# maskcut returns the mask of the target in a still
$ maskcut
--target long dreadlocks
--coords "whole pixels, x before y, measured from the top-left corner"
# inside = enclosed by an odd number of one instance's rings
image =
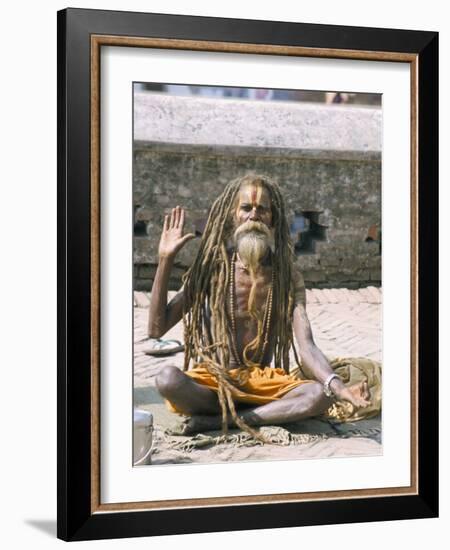
[[[183,277],[185,310],[183,316],[185,344],[184,370],[188,370],[191,359],[194,363],[202,362],[218,382],[218,396],[222,412],[222,427],[225,434],[227,430],[229,412],[237,425],[258,439],[263,439],[260,434],[248,426],[236,413],[233,397],[235,391],[246,379],[246,367],[239,368],[237,376],[232,378],[228,373],[230,363],[231,335],[227,301],[231,266],[226,246],[228,237],[233,227],[233,216],[235,204],[239,190],[245,184],[263,185],[270,194],[272,205],[272,222],[274,229],[274,252],[272,256],[272,269],[275,274],[273,292],[274,315],[277,320],[272,333],[275,367],[280,367],[289,373],[289,349],[293,347],[297,364],[298,360],[293,341],[292,319],[294,304],[294,286],[292,274],[295,258],[286,217],[284,201],[278,184],[264,175],[249,174],[230,182],[212,206],[200,244],[200,249],[192,265]]]

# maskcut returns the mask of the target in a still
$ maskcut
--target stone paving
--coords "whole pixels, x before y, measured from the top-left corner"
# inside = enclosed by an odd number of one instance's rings
[[[155,386],[155,376],[166,365],[174,365],[181,368],[183,364],[183,352],[163,357],[148,356],[144,352],[152,347],[152,341],[148,339],[146,333],[149,299],[149,293],[134,292],[134,407],[149,411],[153,414],[155,428],[152,464],[207,463],[249,460],[266,460],[312,458],[328,458],[358,456],[375,456],[382,453],[381,436],[381,416],[352,423],[332,424],[314,419],[305,420],[297,429],[301,433],[325,434],[325,438],[305,445],[279,448],[265,445],[251,448],[239,448],[230,444],[219,444],[212,448],[196,450],[186,453],[168,447],[161,439],[155,444],[155,436],[179,421],[179,415],[169,412]],[[307,310],[316,344],[330,359],[337,357],[367,357],[381,362],[382,356],[382,320],[381,316],[382,290],[373,286],[358,290],[336,289],[307,289]],[[164,335],[164,339],[182,340],[182,323],[180,322]],[[169,292],[169,299],[176,293]]]

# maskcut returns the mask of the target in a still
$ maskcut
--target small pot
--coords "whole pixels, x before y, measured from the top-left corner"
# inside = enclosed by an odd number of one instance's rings
[[[135,466],[151,464],[151,453],[153,433],[153,415],[149,412],[138,409],[134,409],[133,449],[133,465]]]

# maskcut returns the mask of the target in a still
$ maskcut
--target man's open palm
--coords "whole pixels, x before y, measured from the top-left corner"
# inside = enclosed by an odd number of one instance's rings
[[[349,402],[358,408],[363,408],[367,407],[371,405],[371,398],[369,389],[367,381],[363,381],[355,384],[349,387],[345,387],[338,395],[339,398]]]
[[[176,255],[178,251],[182,248],[187,241],[195,237],[193,233],[183,235],[184,223],[184,211],[185,210],[178,206],[172,210],[171,214],[166,215],[164,219],[163,229],[159,246],[159,257],[172,257]]]

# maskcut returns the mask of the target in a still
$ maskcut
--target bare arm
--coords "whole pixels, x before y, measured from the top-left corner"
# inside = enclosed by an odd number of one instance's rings
[[[296,273],[296,302],[294,310],[293,323],[293,330],[300,349],[300,354],[302,362],[302,369],[307,376],[318,381],[323,384],[333,371],[322,351],[315,344],[310,324],[306,310],[306,303],[305,292],[301,290],[302,286],[304,290],[303,279],[300,273]],[[330,384],[330,388],[339,399],[349,401],[357,407],[364,407],[369,405],[370,401],[362,397],[356,396],[346,387],[340,378],[334,378]]]
[[[313,336],[309,320],[306,311],[305,303],[297,303],[294,310],[293,328],[300,350],[300,354],[302,361],[302,368],[307,376],[320,382],[324,383],[327,378],[333,371],[324,355],[314,342]],[[331,383],[334,384],[335,380]]]
[[[159,246],[159,262],[152,288],[149,310],[148,325],[148,336],[152,338],[158,338],[162,336],[182,318],[183,310],[183,290],[179,291],[169,303],[167,303],[168,284],[175,257],[177,253],[188,240],[194,238],[194,234],[188,234],[183,236],[184,220],[184,210],[178,206],[172,210],[171,215],[166,215],[164,221],[163,229]]]

